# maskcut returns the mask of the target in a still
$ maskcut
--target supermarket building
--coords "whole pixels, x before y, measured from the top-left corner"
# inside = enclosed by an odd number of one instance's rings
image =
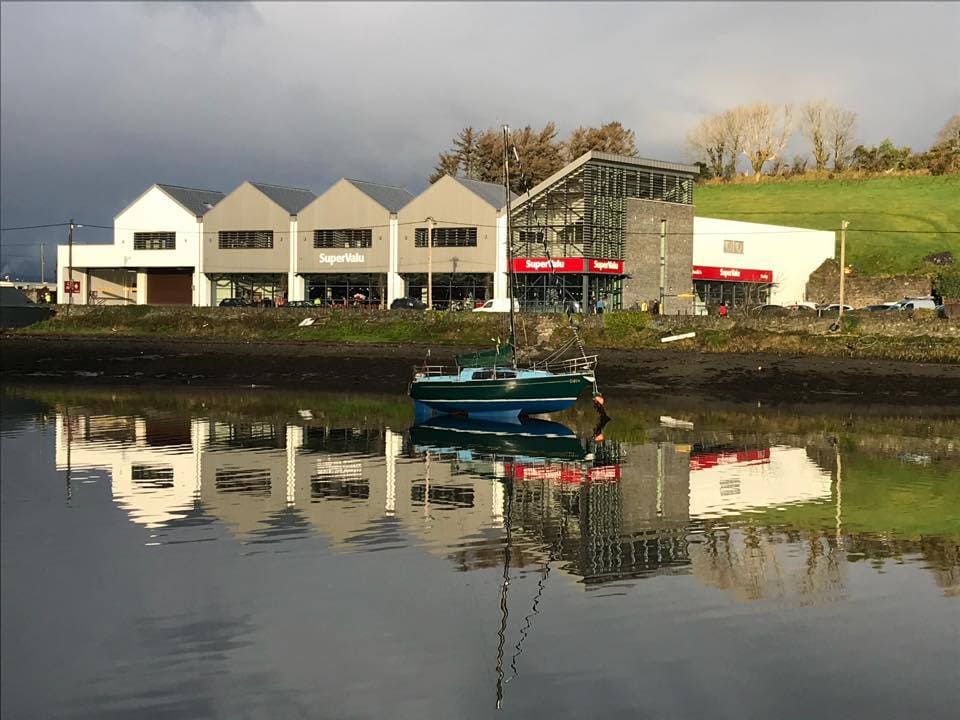
[[[416,196],[400,187],[342,178],[319,196],[307,189],[247,181],[229,193],[154,184],[115,217],[113,244],[73,246],[74,303],[216,305],[228,297],[257,301],[312,300],[341,303],[360,294],[372,305],[387,306],[397,297],[427,298],[428,278],[432,278],[433,306],[442,309],[455,300],[474,301],[506,297],[509,272],[504,188],[499,185],[447,175]],[[516,296],[526,310],[561,310],[568,299],[589,308],[601,297],[609,310],[636,308],[657,299],[667,314],[703,313],[724,301],[734,305],[761,302],[784,304],[803,301],[808,275],[834,252],[834,233],[694,216],[695,166],[591,151],[511,201],[512,255]],[[70,275],[67,245],[58,247],[59,288]]]

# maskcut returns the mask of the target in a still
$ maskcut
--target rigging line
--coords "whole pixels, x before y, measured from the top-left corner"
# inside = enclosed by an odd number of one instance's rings
[[[504,566],[500,601],[501,621],[498,631],[498,643],[496,669],[497,674],[496,691],[496,708],[501,710],[503,698],[504,672],[503,663],[508,616],[507,593],[510,581],[509,572],[512,536],[511,527],[513,494],[512,469],[510,470],[511,478],[505,480],[507,491],[505,514],[506,535],[504,547]]]
[[[520,637],[515,647],[516,649],[511,661],[510,666],[513,674],[505,680],[505,684],[509,682],[519,674],[516,665],[517,660],[522,653],[522,647],[525,640],[528,635],[532,625],[532,618],[539,613],[538,607],[550,573],[550,564],[554,558],[551,547],[543,566],[541,578],[538,582],[538,589],[534,598],[530,613],[525,618],[525,624],[520,633]]]

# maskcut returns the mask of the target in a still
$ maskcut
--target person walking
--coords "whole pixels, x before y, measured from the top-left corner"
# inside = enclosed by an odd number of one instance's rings
[[[723,301],[720,306],[718,310],[718,317],[724,318],[728,316],[728,308],[726,302],[727,301]]]
[[[601,315],[603,314],[605,309],[605,304],[604,299],[601,295],[596,302],[595,308],[596,314]]]

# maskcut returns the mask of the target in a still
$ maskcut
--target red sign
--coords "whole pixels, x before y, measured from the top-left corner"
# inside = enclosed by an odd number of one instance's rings
[[[770,462],[770,448],[761,449],[708,453],[698,453],[690,455],[690,470],[693,471],[706,469],[724,464],[765,464]]]
[[[734,282],[761,283],[772,283],[772,270],[765,270],[725,267],[692,266],[692,279],[697,280],[714,280]]]
[[[80,292],[80,281],[76,280],[64,280],[64,293],[69,294],[75,294]]]
[[[517,273],[583,273],[586,265],[586,272],[618,275],[623,273],[624,264],[622,260],[599,259],[592,259],[563,257],[550,259],[546,258],[514,258],[513,263],[513,270]]]

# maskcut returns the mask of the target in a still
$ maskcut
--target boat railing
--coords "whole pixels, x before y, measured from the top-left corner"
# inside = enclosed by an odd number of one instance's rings
[[[598,355],[591,355],[561,360],[550,360],[534,362],[532,368],[536,370],[543,370],[558,374],[562,374],[582,372],[588,372],[594,370],[597,364]]]
[[[413,367],[414,377],[421,377],[447,375],[455,374],[449,366],[437,365],[417,365]]]

